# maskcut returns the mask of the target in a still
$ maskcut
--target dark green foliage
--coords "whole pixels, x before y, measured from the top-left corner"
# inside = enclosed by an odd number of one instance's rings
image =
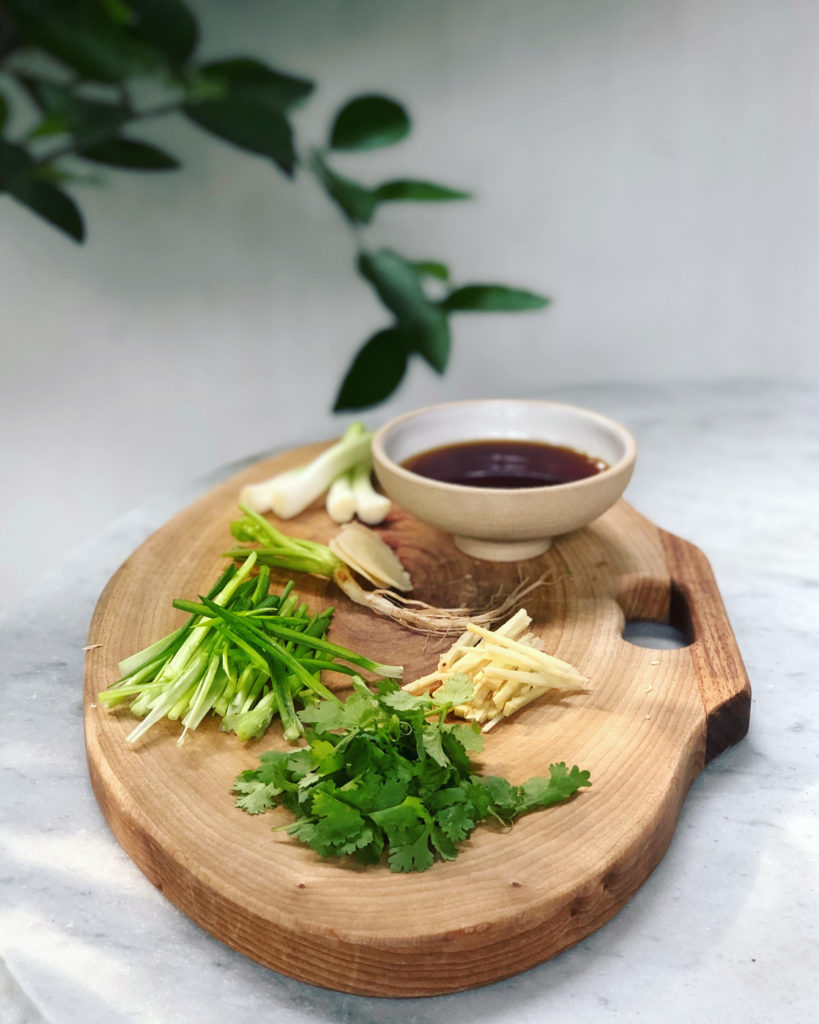
[[[335,402],[335,410],[368,408],[379,404],[397,389],[406,371],[408,356],[407,343],[399,327],[394,327],[380,331],[371,337],[357,353],[343,380]]]
[[[377,187],[374,191],[376,199],[380,202],[409,200],[416,201],[446,201],[467,199],[471,198],[470,193],[425,181],[402,179],[387,182]]]
[[[549,765],[549,777],[534,778],[517,787],[502,778],[478,776],[468,754],[481,750],[482,740],[477,726],[446,722],[446,713],[471,695],[472,685],[466,677],[456,676],[433,696],[413,696],[385,679],[374,693],[354,677],[354,692],[345,703],[319,701],[298,713],[306,728],[308,747],[293,751],[272,751],[261,755],[259,767],[240,773],[234,785],[237,806],[253,815],[283,804],[297,817],[287,831],[324,857],[350,856],[368,865],[379,861],[385,852],[392,872],[425,871],[437,860],[453,860],[460,846],[487,817],[507,826],[523,814],[564,801],[589,783],[589,773],[562,763]]]
[[[114,136],[95,145],[84,148],[81,155],[86,160],[122,169],[145,171],[158,171],[178,169],[180,165],[176,159],[154,145],[120,136]]]
[[[199,32],[196,20],[189,9],[179,0],[127,0],[125,6],[130,8],[134,33],[137,38],[162,52],[172,66],[181,66],[192,56],[198,41]]]
[[[354,226],[370,223],[379,202],[372,190],[333,171],[319,153],[315,153],[313,159],[313,167],[328,196],[337,203],[345,217]]]
[[[190,119],[213,134],[238,147],[260,155],[270,157],[288,176],[293,174],[296,160],[291,128],[284,115],[262,103],[229,94],[225,98],[185,105],[185,112]]]
[[[549,300],[539,295],[523,290],[497,285],[476,284],[459,288],[450,293],[440,304],[442,308],[450,312],[461,311],[486,311],[511,312],[540,309],[547,305]]]
[[[33,212],[77,241],[82,241],[85,233],[83,220],[78,208],[70,196],[54,184],[42,178],[27,152],[19,146],[0,140],[0,192],[4,191]]]
[[[313,93],[314,82],[245,56],[205,61],[198,60],[199,25],[194,11],[182,0],[7,0],[8,39],[0,56],[0,71],[8,71],[10,87],[0,94],[0,189],[77,242],[85,238],[82,213],[64,187],[94,178],[78,175],[65,161],[78,158],[113,169],[147,172],[177,169],[179,160],[147,139],[131,137],[130,125],[174,113],[240,150],[271,160],[289,178],[302,161],[291,118],[294,110]],[[398,388],[415,356],[441,374],[447,368],[451,342],[448,316],[455,312],[536,310],[548,301],[533,293],[491,284],[454,288],[444,297],[428,294],[426,289],[450,278],[448,268],[438,260],[411,261],[388,247],[373,252],[359,246],[357,267],[390,315],[390,321],[364,343],[346,372],[333,407],[338,411],[367,408],[387,400]],[[470,193],[431,181],[402,177],[371,185],[341,173],[327,161],[335,152],[361,153],[396,144],[409,135],[412,123],[404,105],[388,96],[375,93],[357,96],[342,105],[331,120],[326,147],[308,154],[307,167],[355,232],[369,225],[386,203],[462,201]],[[19,100],[30,122],[19,137],[7,137],[12,110]],[[159,96],[150,106],[136,101],[135,95]]]
[[[403,139],[409,134],[411,127],[409,116],[401,104],[387,97],[379,95],[364,95],[355,98],[344,105],[337,114],[331,128],[329,139],[330,147],[337,150],[365,150],[391,145]]]
[[[131,5],[124,0],[120,3],[84,0],[8,0],[8,9],[24,39],[65,64],[85,79],[96,82],[116,83],[136,74],[144,73],[161,64],[162,52],[140,35]]]
[[[392,250],[382,249],[373,253],[364,251],[359,254],[358,265],[359,271],[372,285],[384,305],[394,314],[408,350],[417,352],[439,373],[443,372],[448,361],[450,342],[448,322],[445,315],[424,293],[418,274],[410,263]]]

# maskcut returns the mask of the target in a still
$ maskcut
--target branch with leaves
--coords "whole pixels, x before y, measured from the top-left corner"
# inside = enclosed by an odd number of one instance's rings
[[[465,312],[537,310],[549,301],[532,292],[496,284],[453,285],[447,265],[437,260],[412,260],[387,247],[373,251],[361,245],[361,234],[382,205],[397,202],[447,202],[469,199],[469,192],[406,177],[370,186],[341,175],[332,166],[333,153],[367,151],[401,142],[412,130],[405,106],[387,96],[367,94],[346,102],[334,116],[325,145],[299,151],[291,115],[313,92],[315,83],[246,56],[205,62],[196,59],[200,31],[195,16],[181,0],[9,0],[0,12],[0,193],[4,193],[80,243],[86,237],[84,217],[69,187],[95,182],[86,165],[142,172],[173,171],[181,166],[175,157],[132,131],[157,118],[180,114],[206,132],[242,150],[272,161],[285,176],[292,177],[300,166],[309,171],[355,232],[357,269],[390,315],[389,323],[367,340],[355,355],[335,398],[335,411],[361,409],[380,404],[397,390],[412,359],[418,356],[437,372],[444,373],[451,353],[450,315]],[[26,125],[20,133],[10,134],[19,107]]]

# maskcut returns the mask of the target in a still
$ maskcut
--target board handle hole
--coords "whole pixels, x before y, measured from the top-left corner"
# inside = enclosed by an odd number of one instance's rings
[[[623,630],[623,637],[627,642],[640,647],[659,650],[679,649],[690,646],[695,640],[692,622],[687,600],[681,589],[673,581],[670,588],[667,617],[660,618],[644,616],[640,617],[627,615]]]

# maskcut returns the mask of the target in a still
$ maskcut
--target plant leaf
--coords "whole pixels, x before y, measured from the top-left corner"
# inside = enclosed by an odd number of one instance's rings
[[[42,49],[92,81],[117,82],[132,74],[154,68],[161,60],[161,53],[131,32],[111,10],[101,3],[69,3],[64,0],[8,0],[8,9],[22,35],[29,43]]]
[[[448,324],[444,313],[428,299],[423,290],[417,273],[411,264],[392,250],[382,249],[374,253],[363,251],[359,253],[358,270],[372,284],[384,305],[395,314],[403,338],[408,350],[417,352],[439,373],[445,369],[449,355],[450,341]]]
[[[424,181],[401,179],[384,183],[375,189],[375,195],[379,202],[394,201],[444,201],[470,199],[471,195],[466,192]]]
[[[283,114],[265,104],[245,99],[241,96],[228,96],[222,99],[186,105],[184,111],[189,119],[213,134],[240,148],[272,159],[288,176],[292,175],[296,160],[291,128]]]
[[[204,65],[199,69],[199,75],[205,82],[220,87],[220,97],[242,98],[247,104],[254,104],[284,113],[305,99],[313,91],[314,83],[306,79],[280,72],[261,62],[250,58],[237,58],[228,60],[215,61]]]
[[[93,162],[124,169],[144,171],[160,171],[178,169],[180,165],[174,157],[154,145],[120,136],[115,136],[91,147],[85,148],[77,155]]]
[[[330,131],[329,145],[335,150],[366,150],[394,144],[407,136],[411,127],[409,117],[404,107],[396,101],[382,95],[368,94],[354,98],[343,106],[337,113]]]
[[[56,186],[40,181],[33,177],[8,190],[12,196],[31,210],[78,242],[83,242],[85,235],[84,222],[79,209],[71,197]]]
[[[353,224],[365,224],[370,223],[378,201],[371,190],[349,179],[335,173],[318,154],[314,154],[313,165],[318,177],[330,198],[338,204],[348,221]]]
[[[84,240],[84,224],[79,209],[71,198],[59,188],[39,176],[39,169],[34,165],[28,152],[20,146],[0,140],[0,191],[5,191],[19,202],[79,242]]]
[[[449,281],[449,269],[445,264],[435,261],[417,261],[410,264],[419,275],[433,277],[443,281]]]
[[[199,31],[196,19],[186,5],[179,0],[127,0],[127,7],[137,15],[137,21],[131,30],[142,40],[160,50],[173,65],[180,65],[190,58],[198,44]]]
[[[22,146],[8,142],[0,139],[0,189],[6,189],[8,183],[19,173],[25,173],[31,164],[31,157]]]
[[[31,134],[31,138],[71,131],[78,139],[104,136],[115,130],[128,119],[128,111],[121,105],[71,96],[62,85],[46,79],[24,74],[17,74],[17,80],[44,114],[44,119]]]
[[[450,293],[440,304],[441,308],[449,312],[488,311],[506,312],[534,310],[543,308],[549,303],[550,299],[531,292],[499,285],[485,284],[474,284],[459,288]]]
[[[357,353],[345,376],[334,403],[334,412],[369,408],[387,399],[397,388],[405,374],[408,355],[401,332],[398,328],[390,328],[381,331],[371,337]]]
[[[201,127],[238,147],[273,159],[286,174],[292,175],[296,160],[291,127],[285,116],[286,111],[308,95],[313,89],[313,82],[279,72],[258,61],[244,58],[213,62],[201,68],[197,88],[211,95],[203,99],[191,97],[183,108],[187,116]]]
[[[3,94],[0,92],[0,131],[1,133],[8,119],[9,109],[8,103]]]
[[[449,359],[451,344],[449,326],[445,318],[439,321],[426,325],[415,324],[405,325],[401,330],[408,352],[417,352],[439,374],[444,373]]]

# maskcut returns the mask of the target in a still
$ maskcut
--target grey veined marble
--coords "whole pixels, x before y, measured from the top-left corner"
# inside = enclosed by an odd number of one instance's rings
[[[816,635],[819,617],[819,392],[808,388],[733,383],[720,385],[618,386],[574,389],[559,396],[599,410],[624,422],[639,440],[638,467],[626,497],[651,520],[703,547],[714,567],[754,689],[751,731],[746,740],[717,759],[693,785],[667,855],[637,895],[609,924],[566,953],[514,979],[454,996],[403,1001],[353,997],[306,986],[258,966],[211,938],[175,909],[141,874],[113,839],[91,793],[86,773],[81,716],[83,644],[94,603],[109,575],[137,544],[220,475],[146,504],[67,557],[2,622],[2,742],[0,749],[0,1020],[5,1024],[221,1023],[227,1019],[297,1024],[301,1022],[543,1022],[562,1024],[625,1021],[772,1024],[813,1019],[819,988],[819,756]]]

